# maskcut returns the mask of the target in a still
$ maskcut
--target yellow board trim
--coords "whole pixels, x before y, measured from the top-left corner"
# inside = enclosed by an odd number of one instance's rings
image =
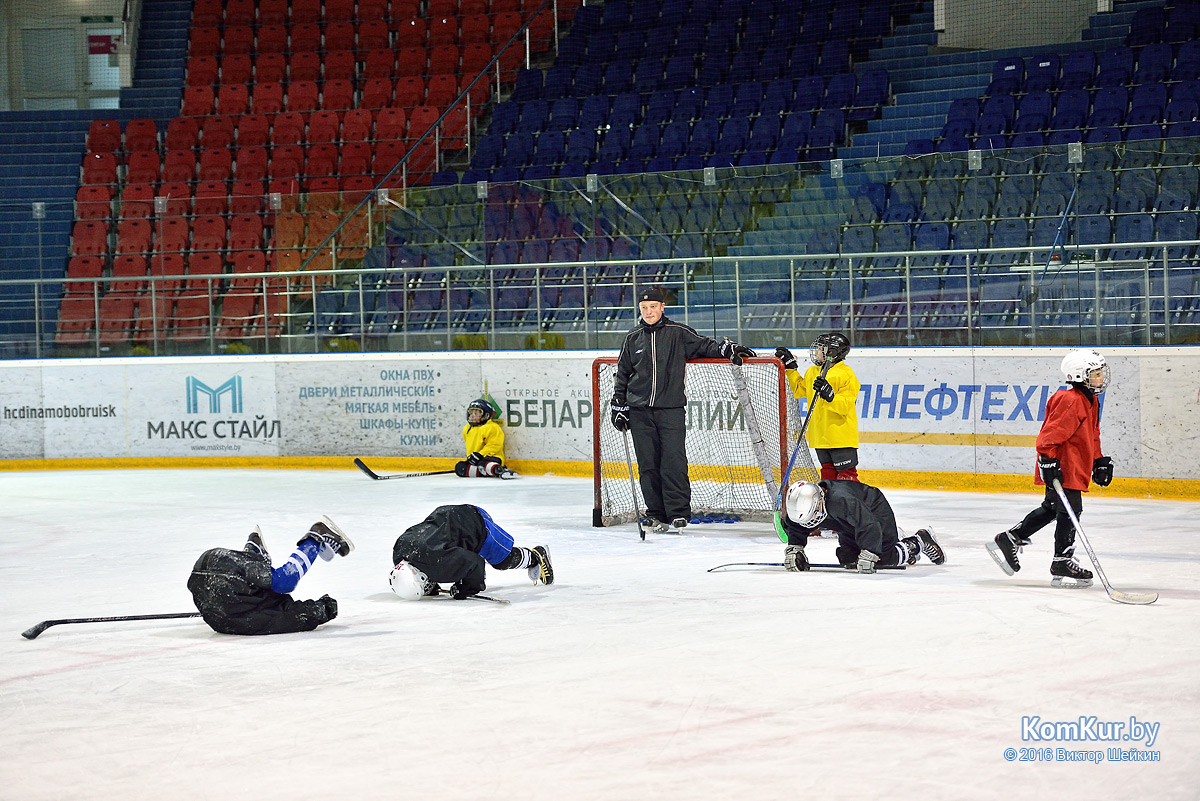
[[[859,438],[861,443],[884,444],[916,444],[1007,447],[1033,448],[1036,444],[1037,435],[1003,435],[964,433],[873,432],[860,432]]]
[[[192,469],[211,468],[355,470],[351,456],[312,456],[308,457],[175,457],[0,460],[0,471],[123,469]],[[862,481],[887,489],[932,490],[966,492],[1043,494],[1044,490],[1033,483],[1032,475],[859,469]],[[1110,497],[1200,500],[1200,480],[1182,479],[1118,478],[1107,488],[1091,487],[1090,497]],[[551,475],[592,478],[594,469],[591,462],[548,460],[510,460],[509,464],[518,472],[527,475]],[[456,460],[412,457],[362,457],[376,472],[421,472],[453,469]],[[762,475],[755,469],[744,468],[737,472],[738,480],[759,481]],[[625,479],[627,469],[623,463],[611,463],[615,472]]]

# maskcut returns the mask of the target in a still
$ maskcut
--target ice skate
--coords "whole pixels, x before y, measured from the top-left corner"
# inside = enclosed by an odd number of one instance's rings
[[[243,551],[257,555],[266,561],[270,562],[270,557],[264,541],[260,527],[256,525],[247,538]]]
[[[670,530],[670,526],[666,523],[659,520],[653,517],[646,517],[643,521],[645,529],[650,533],[662,534],[666,533]]]
[[[900,563],[910,566],[915,565],[919,560],[922,549],[921,539],[920,541],[917,536],[911,536],[900,539],[900,546],[905,552]]]
[[[501,466],[497,468],[496,474],[498,478],[505,480],[510,480],[519,477],[519,474],[515,471],[505,466]]]
[[[688,518],[682,517],[673,518],[672,525],[674,528],[681,531],[687,526],[689,522]]]
[[[531,549],[534,561],[528,569],[528,575],[536,584],[551,585],[554,580],[554,573],[547,547],[539,545]]]
[[[1003,571],[1010,576],[1014,575],[1020,568],[1018,553],[1024,545],[1028,544],[1028,540],[1020,540],[1008,531],[1005,531],[995,537],[994,541],[987,544],[987,548],[989,553]]]
[[[945,561],[945,555],[933,531],[932,527],[919,529],[916,535],[920,543],[920,550],[934,565],[942,565]]]
[[[312,539],[318,542],[322,547],[322,556],[327,559],[334,555],[345,556],[355,549],[352,542],[328,516],[322,516],[322,518],[311,526],[309,532],[300,540]],[[329,556],[325,557],[327,551]]]
[[[1093,574],[1079,565],[1072,557],[1055,557],[1052,562],[1050,570],[1052,577],[1051,586],[1062,588],[1086,588],[1091,586]]]

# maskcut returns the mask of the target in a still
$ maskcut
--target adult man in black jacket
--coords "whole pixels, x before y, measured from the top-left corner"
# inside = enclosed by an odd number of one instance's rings
[[[701,358],[727,358],[736,364],[755,355],[752,350],[727,340],[718,342],[664,316],[664,296],[660,290],[651,288],[640,292],[637,303],[642,320],[626,336],[618,358],[611,409],[611,421],[618,431],[632,431],[641,484],[650,531],[662,533],[668,529],[667,520],[678,529],[686,525],[691,516],[691,493],[685,444],[686,414],[685,375],[687,360]]]

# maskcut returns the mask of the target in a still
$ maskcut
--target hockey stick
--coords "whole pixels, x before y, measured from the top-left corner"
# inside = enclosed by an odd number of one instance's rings
[[[780,512],[783,502],[783,498],[788,486],[788,481],[801,447],[808,448],[804,437],[816,403],[821,397],[814,391],[813,399],[798,435],[797,440],[785,472],[780,483],[773,513],[773,521],[777,535],[782,542],[787,543],[787,535],[782,526]],[[831,359],[826,358],[826,362],[823,366],[819,377],[824,378],[834,363]]]
[[[1130,593],[1114,589],[1109,582],[1095,554],[1074,510],[1069,503],[1059,479],[1054,478],[1052,484],[1078,535],[1109,597],[1116,602],[1134,605],[1145,605],[1154,603],[1158,598],[1158,593]]]
[[[624,447],[627,459],[627,465],[631,487],[632,501],[634,506],[635,516],[635,521],[642,541],[646,540],[645,531],[641,522],[641,516],[639,507],[637,501],[637,490],[633,475],[632,457],[631,455],[628,436],[628,431],[627,429],[622,432]]]
[[[436,471],[381,475],[376,473],[372,470],[359,458],[354,458],[354,465],[373,480],[387,480],[391,479],[450,474],[455,472],[454,470]]]
[[[785,567],[785,563],[767,562],[741,562],[739,563],[730,563],[719,565],[706,571],[710,573],[721,571],[728,568],[747,566]],[[845,568],[839,564],[825,563],[813,563],[809,565],[809,570],[816,570],[820,571],[831,570],[843,572],[857,572],[851,569]],[[894,565],[890,566],[876,566],[876,571],[887,570],[905,570],[907,565]]]
[[[199,617],[201,613],[194,612],[190,613],[178,613],[143,615],[127,616],[97,617],[47,620],[39,623],[22,632],[21,636],[31,640],[36,638],[48,628],[55,625],[97,622],[113,622],[170,619]]]

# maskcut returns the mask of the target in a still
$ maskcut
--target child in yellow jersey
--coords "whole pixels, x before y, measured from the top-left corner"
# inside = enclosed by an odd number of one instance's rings
[[[455,471],[460,477],[495,477],[506,479],[517,477],[517,473],[504,465],[504,432],[500,425],[494,421],[495,411],[486,399],[480,398],[471,402],[466,410],[467,422],[462,431],[466,450],[468,454],[467,459],[456,464]]]
[[[855,406],[860,384],[854,372],[844,361],[850,349],[849,341],[841,333],[831,332],[817,337],[810,349],[811,366],[801,377],[796,359],[786,348],[777,348],[775,354],[784,364],[788,381],[795,398],[807,397],[810,421],[806,430],[807,441],[815,450],[821,466],[820,479],[839,479],[857,481],[859,433]],[[828,360],[831,364],[823,379],[820,372]],[[817,395],[822,399],[815,403]]]

